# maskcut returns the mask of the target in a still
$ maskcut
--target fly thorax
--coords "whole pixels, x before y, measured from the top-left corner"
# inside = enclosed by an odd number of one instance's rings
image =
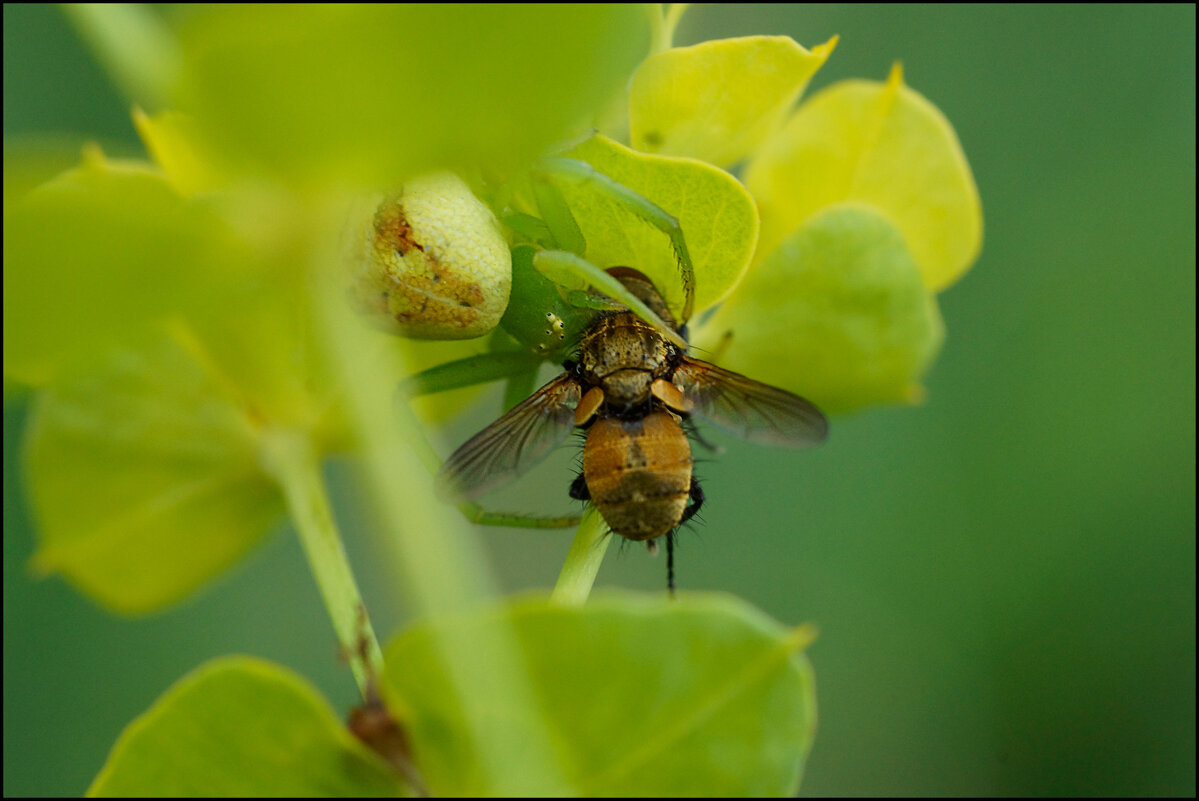
[[[656,331],[631,314],[623,313],[603,320],[587,342],[581,355],[584,368],[592,371],[599,378],[622,369],[639,369],[656,373],[666,358],[666,343]]]
[[[606,404],[616,409],[623,409],[643,403],[650,397],[650,387],[654,378],[652,373],[642,369],[630,368],[617,370],[604,377],[601,383],[604,391]]]
[[[630,313],[621,313],[599,319],[580,348],[579,362],[585,376],[604,389],[606,403],[617,408],[624,408],[643,403],[649,398],[649,389],[654,379],[668,369],[668,346],[656,331]]]

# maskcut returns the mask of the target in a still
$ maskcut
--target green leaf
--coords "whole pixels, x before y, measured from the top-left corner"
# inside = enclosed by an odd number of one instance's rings
[[[26,456],[30,490],[39,526],[40,547],[34,561],[41,570],[59,570],[83,591],[118,612],[139,613],[155,610],[186,595],[235,560],[283,516],[283,500],[259,463],[259,423],[227,375],[216,372],[210,359],[193,339],[163,337],[152,348],[110,351],[91,372],[54,382],[39,395],[29,424]]]
[[[649,46],[644,14],[634,6],[481,5],[468,7],[427,5],[342,5],[314,6],[215,6],[189,14],[182,29],[183,73],[177,107],[193,115],[214,145],[249,168],[301,183],[313,181],[388,187],[429,168],[516,165],[567,136],[622,85]]]
[[[761,255],[769,254],[801,225],[829,205],[845,202],[874,206],[900,230],[929,290],[941,291],[972,266],[981,246],[982,220],[978,190],[952,126],[932,103],[903,84],[901,71],[896,66],[886,83],[855,81],[840,82],[808,99],[780,132],[771,139],[748,165],[745,179],[762,213]]]
[[[717,348],[726,335],[732,339],[721,365],[806,397],[826,412],[840,412],[879,402],[915,402],[923,396],[919,381],[941,346],[944,328],[933,296],[924,288],[918,267],[906,247],[902,235],[890,221],[870,206],[832,206],[808,221],[767,258],[752,269],[737,292],[694,337],[700,348]]]
[[[3,145],[4,161],[4,209],[9,210],[32,190],[58,175],[79,165],[81,153],[96,147],[77,135],[61,134],[43,134],[6,137]]]
[[[163,175],[146,164],[109,161],[93,149],[82,164],[10,203],[6,194],[4,213],[4,374],[36,385],[50,379],[63,369],[88,360],[113,343],[145,337],[152,322],[172,314],[197,314],[210,311],[219,288],[244,269],[245,259],[228,226],[206,207],[177,195]]]
[[[646,58],[633,77],[629,104],[632,147],[645,152],[696,158],[725,168],[744,159],[778,129],[814,73],[821,67],[836,45],[836,37],[808,52],[788,36],[754,36],[705,42],[688,47],[673,48]]]
[[[640,154],[601,136],[596,135],[570,153],[619,183],[635,191],[678,219],[695,267],[695,309],[699,311],[723,299],[737,285],[753,254],[758,230],[757,209],[745,188],[728,173],[697,160]],[[677,314],[682,307],[682,286],[678,265],[667,235],[590,187],[563,184],[561,188],[587,241],[586,258],[598,267],[630,266],[648,275]]]
[[[179,192],[186,196],[229,189],[236,179],[229,166],[204,138],[198,129],[194,119],[187,115],[168,110],[151,116],[136,108],[132,114],[134,124],[147,151]]]
[[[627,594],[598,595],[584,607],[561,606],[542,599],[524,599],[490,612],[413,627],[387,648],[385,685],[410,726],[416,760],[435,795],[488,795],[498,786],[541,787],[540,777],[522,775],[522,735],[537,719],[549,725],[568,780],[576,791],[586,796],[671,795],[761,796],[794,794],[811,741],[815,712],[811,668],[799,651],[811,637],[807,628],[789,631],[738,599],[726,596],[685,595],[676,600]],[[514,755],[503,782],[481,765],[435,643],[453,626],[458,636],[484,636],[489,626],[512,625],[523,650],[537,696],[534,706],[515,706],[504,697],[494,696],[486,719],[490,728],[479,736],[506,739]]]
[[[64,5],[62,10],[91,51],[98,63],[105,68],[112,83],[129,98],[156,108],[165,103],[168,88],[177,70],[177,56],[174,39],[159,11],[144,4],[75,4]]]
[[[131,723],[121,735],[87,795],[101,797],[323,797],[396,796],[408,794],[395,773],[350,734],[317,691],[299,676],[271,663],[247,657],[228,657],[207,663],[176,683],[143,715]]]

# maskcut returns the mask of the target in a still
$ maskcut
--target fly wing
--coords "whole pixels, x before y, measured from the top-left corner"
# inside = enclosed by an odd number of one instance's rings
[[[825,440],[828,433],[828,422],[824,415],[810,402],[787,391],[761,383],[703,361],[685,358],[673,374],[673,383],[679,388],[690,407],[688,412],[707,419],[752,442],[783,447],[798,448],[813,446]]]
[[[458,448],[443,465],[436,479],[437,492],[445,497],[457,499],[473,499],[519,475],[546,457],[574,429],[574,409],[580,398],[580,386],[571,376],[564,374],[550,382]]]

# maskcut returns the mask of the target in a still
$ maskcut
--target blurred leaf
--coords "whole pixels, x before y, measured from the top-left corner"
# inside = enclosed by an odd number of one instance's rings
[[[928,288],[939,292],[963,274],[977,257],[981,245],[982,223],[980,200],[970,169],[953,129],[940,111],[922,96],[904,85],[898,66],[885,83],[846,80],[809,98],[780,132],[771,139],[748,165],[745,181],[759,205],[762,216],[761,256],[766,256],[801,225],[830,204],[849,202],[874,206],[900,230]]]
[[[213,6],[187,16],[181,32],[184,64],[177,106],[193,115],[215,145],[250,168],[301,182],[306,180],[387,187],[434,167],[519,164],[588,122],[588,114],[621,86],[649,45],[643,11],[631,6],[467,5],[343,5]]]
[[[518,707],[497,696],[490,711],[491,735],[518,743],[536,719],[549,724],[571,785],[586,796],[708,795],[741,796],[787,795],[796,792],[815,721],[812,673],[805,657],[795,654],[809,641],[807,629],[789,631],[738,599],[725,596],[686,595],[678,599],[618,594],[597,596],[584,607],[569,607],[529,598],[487,613],[411,628],[388,647],[386,686],[396,697],[393,707],[403,710],[413,738],[415,756],[430,786],[437,795],[486,795],[500,782],[487,774],[469,740],[463,714],[435,645],[447,626],[480,633],[495,625],[512,625],[523,649],[538,697],[536,708]],[[522,763],[504,766],[516,776],[516,786],[540,787],[539,777],[521,776]]]
[[[632,147],[645,152],[691,157],[725,167],[745,159],[776,131],[811,78],[835,47],[836,37],[809,52],[788,36],[755,36],[711,41],[659,52],[645,60],[634,75],[629,103]]]
[[[105,797],[345,797],[406,795],[405,789],[393,771],[350,734],[325,701],[306,681],[277,665],[247,657],[228,657],[207,663],[176,683],[145,713],[125,729],[87,795]]]
[[[879,402],[915,402],[923,396],[919,381],[941,346],[944,328],[934,299],[923,286],[918,269],[897,229],[874,208],[841,205],[830,207],[808,221],[767,258],[752,269],[736,293],[695,336],[698,346],[716,349],[727,332],[733,337],[721,365],[810,399],[826,412],[839,412]]]
[[[179,112],[167,111],[150,116],[135,107],[133,114],[133,120],[147,151],[166,174],[177,191],[186,196],[222,188],[232,180],[227,165],[222,165],[220,157],[204,139],[192,118]]]
[[[224,280],[240,271],[245,260],[228,227],[207,208],[178,196],[161,173],[140,162],[111,162],[93,150],[82,163],[12,203],[6,195],[4,211],[4,362],[6,375],[31,383],[45,382],[67,366],[76,366],[115,342],[145,337],[152,322],[175,313],[208,313]]]
[[[37,398],[28,429],[27,456],[28,481],[39,526],[40,547],[35,559],[40,568],[61,571],[85,592],[115,610],[130,613],[150,612],[182,597],[232,563],[283,516],[281,494],[260,467],[258,449],[259,423],[226,376],[216,373],[197,350],[165,337],[144,351],[113,350],[90,373],[56,381]]]
[[[695,269],[695,307],[698,311],[723,299],[739,281],[753,255],[759,223],[754,202],[743,186],[728,173],[697,160],[640,154],[601,136],[594,136],[569,154],[590,163],[596,170],[639,193],[679,220]],[[682,286],[678,264],[666,235],[589,186],[561,186],[587,242],[586,258],[599,267],[630,266],[646,274],[663,293],[676,314],[682,307]]]
[[[98,61],[106,70],[111,81],[129,98],[156,108],[164,105],[169,87],[178,69],[178,55],[173,37],[158,11],[147,4],[66,3],[62,10]]]
[[[40,184],[45,183],[61,173],[77,166],[80,161],[80,153],[89,146],[88,141],[76,136],[64,135],[28,136],[4,138],[4,205],[7,210]]]

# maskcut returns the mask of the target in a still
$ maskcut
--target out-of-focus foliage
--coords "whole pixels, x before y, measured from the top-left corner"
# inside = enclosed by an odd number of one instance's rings
[[[147,324],[172,314],[209,315],[213,306],[225,302],[231,276],[246,268],[246,260],[230,228],[213,211],[177,195],[163,176],[146,163],[114,162],[93,151],[83,164],[32,190],[30,195],[7,196],[4,208],[4,352],[5,374],[33,384],[45,383],[64,369],[76,368],[118,341],[145,338]]]
[[[32,494],[44,527],[39,567],[62,571],[97,599],[121,611],[149,612],[176,600],[222,571],[279,517],[278,494],[263,471],[262,432],[288,428],[315,438],[321,452],[344,443],[335,376],[320,368],[323,344],[312,339],[312,257],[341,225],[345,190],[388,185],[431,163],[502,169],[566,133],[631,71],[648,35],[641,11],[624,7],[478,10],[483,27],[462,26],[452,9],[425,7],[280,9],[213,7],[183,15],[180,28],[183,63],[177,99],[183,112],[133,115],[149,151],[162,162],[112,161],[92,147],[84,164],[34,189],[26,177],[5,182],[5,374],[48,387],[29,440]],[[444,230],[425,227],[431,257],[447,263]],[[487,309],[494,327],[507,300],[507,274]],[[557,26],[568,32],[534,54],[528,40]],[[474,222],[495,223],[458,180],[459,200],[470,199]],[[508,270],[506,246],[492,229],[486,244]],[[186,333],[188,348],[164,341],[164,323]],[[568,72],[578,51],[602,53]],[[522,55],[493,62],[512,45]],[[459,131],[451,143],[443,124]],[[417,45],[395,48],[407,36]]]
[[[940,348],[944,333],[934,294],[974,264],[981,243],[982,213],[972,174],[951,126],[932,104],[904,85],[897,66],[885,84],[862,81],[840,82],[810,98],[750,156],[745,177],[763,218],[753,269],[695,340],[700,347],[726,349],[728,366],[811,399],[828,413],[853,410],[877,403],[918,403],[925,397],[921,382]]]
[[[534,721],[547,718],[568,787],[587,796],[670,795],[772,796],[794,794],[816,725],[812,669],[800,651],[812,634],[807,629],[789,632],[740,601],[726,596],[685,596],[648,601],[644,597],[622,594],[595,597],[580,609],[531,598],[483,615],[419,626],[402,634],[387,650],[387,685],[395,697],[395,708],[407,711],[419,761],[436,795],[489,795],[513,786],[552,791],[542,775],[529,774],[518,754],[529,740]],[[482,637],[500,619],[513,625],[537,693],[532,705],[515,705],[511,699],[492,698],[484,735],[510,739],[514,764],[499,766],[482,763],[466,733],[472,729],[451,681],[453,673],[438,655],[439,627],[453,627],[468,641]]]
[[[145,613],[178,600],[224,570],[283,516],[282,497],[259,461],[259,427],[212,369],[211,357],[195,351],[196,338],[184,334],[143,352],[115,351],[105,355],[104,370],[70,380],[59,380],[39,396],[30,423],[27,456],[32,499],[39,511],[41,543],[36,563],[41,571],[59,571],[106,606],[127,613]]]
[[[832,53],[836,39],[809,51],[787,36],[756,36],[703,42],[689,47],[678,47],[655,54],[642,63],[634,77],[629,98],[630,137],[633,147],[640,151],[695,158],[726,168],[750,156],[782,123],[812,76]]]
[[[872,206],[853,204],[829,206],[803,224],[745,279],[742,289],[753,302],[725,304],[713,319],[709,330],[731,332],[736,344],[722,361],[731,368],[771,383],[816,397],[827,413],[872,403],[921,401],[924,392],[912,378],[924,374],[940,347],[945,332],[935,299],[924,289],[919,270],[898,230]]]
[[[269,7],[226,6],[191,15],[182,28],[183,64],[176,105],[194,115],[214,146],[248,169],[265,171],[291,181],[391,187],[431,167],[517,166],[567,134],[606,98],[643,56],[648,41],[642,10],[634,6],[560,6],[523,9],[507,5],[473,6],[456,14],[445,7],[411,5],[305,6],[280,11]]]
[[[294,797],[392,797],[408,794],[394,772],[353,736],[317,691],[297,675],[272,664],[247,657],[228,657],[205,664],[178,682],[120,736],[106,765],[89,790],[89,795],[100,797],[136,797],[149,795],[239,797],[288,795]]]
[[[749,163],[745,181],[762,209],[763,223],[760,251],[764,257],[803,222],[830,204],[847,202],[877,207],[897,226],[921,270],[929,290],[942,291],[976,261],[981,245],[982,218],[977,188],[954,131],[942,113],[925,98],[906,86],[897,67],[885,84],[862,81],[842,82],[808,99],[785,126]]]

